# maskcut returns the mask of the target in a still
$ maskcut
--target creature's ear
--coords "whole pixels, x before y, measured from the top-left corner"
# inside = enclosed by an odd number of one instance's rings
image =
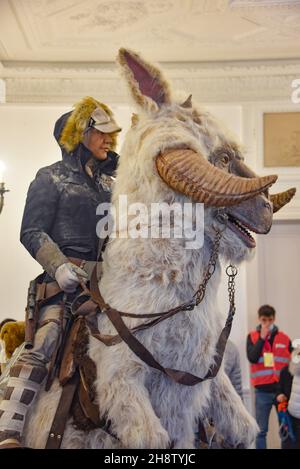
[[[148,108],[149,98],[159,107],[170,102],[170,90],[168,84],[163,77],[159,69],[146,62],[137,54],[124,48],[119,50],[118,61],[120,63],[133,96],[136,102],[141,106],[146,109]]]
[[[184,108],[192,108],[192,94],[189,95],[189,96],[180,106]]]

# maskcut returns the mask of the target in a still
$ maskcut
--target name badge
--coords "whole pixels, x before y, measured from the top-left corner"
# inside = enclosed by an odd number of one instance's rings
[[[269,352],[265,352],[263,355],[264,362],[264,366],[267,367],[273,367],[274,365],[274,357],[273,353]]]

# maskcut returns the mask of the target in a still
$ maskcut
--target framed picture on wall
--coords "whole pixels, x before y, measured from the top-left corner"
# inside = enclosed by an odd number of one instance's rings
[[[263,162],[265,167],[300,167],[300,112],[264,112],[263,115]]]

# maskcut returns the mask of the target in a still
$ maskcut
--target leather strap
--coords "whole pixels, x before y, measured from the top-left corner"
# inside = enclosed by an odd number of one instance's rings
[[[60,287],[56,281],[48,283],[45,283],[44,296],[45,299],[48,299],[56,295],[62,291]]]
[[[61,325],[60,321],[54,318],[50,319],[48,319],[43,321],[38,324],[37,329],[39,329],[48,324],[52,322],[58,325],[59,326]]]
[[[85,385],[84,379],[80,373],[81,377],[81,378],[79,386],[79,400],[81,407],[82,410],[86,418],[90,419],[93,423],[94,425],[99,427],[101,426],[101,422],[99,414],[99,407],[91,401],[90,397],[88,393],[88,390]]]
[[[86,260],[78,258],[72,257],[68,257],[69,261],[77,266],[81,268],[83,268],[84,264],[85,264]]]
[[[79,381],[79,374],[77,370],[72,377],[63,388],[59,403],[57,408],[53,422],[51,427],[45,449],[59,449],[61,445],[66,424],[71,406],[74,395]]]
[[[228,337],[230,333],[234,311],[230,308],[225,325],[219,337],[216,347],[216,358],[214,363],[203,378],[198,377],[188,372],[163,367],[143,345],[132,333],[128,328],[121,317],[122,313],[106,304],[103,299],[99,290],[95,269],[94,270],[91,279],[91,297],[98,305],[101,311],[106,314],[118,332],[118,336],[104,336],[98,333],[98,337],[102,342],[107,343],[103,339],[120,342],[117,338],[119,336],[139,358],[149,366],[159,370],[177,383],[192,386],[204,381],[205,380],[214,378],[217,374],[221,365]]]

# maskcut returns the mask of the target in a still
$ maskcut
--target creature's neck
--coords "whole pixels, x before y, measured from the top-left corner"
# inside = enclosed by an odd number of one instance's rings
[[[157,312],[164,311],[191,300],[203,278],[211,253],[211,246],[206,245],[200,250],[187,250],[176,240],[158,239],[154,240],[144,239],[133,240],[127,239],[114,239],[108,245],[104,255],[103,276],[100,285],[105,300],[114,307],[129,312],[145,312],[145,307],[150,312]],[[219,281],[219,264],[206,289],[211,291],[210,298],[215,297]]]

